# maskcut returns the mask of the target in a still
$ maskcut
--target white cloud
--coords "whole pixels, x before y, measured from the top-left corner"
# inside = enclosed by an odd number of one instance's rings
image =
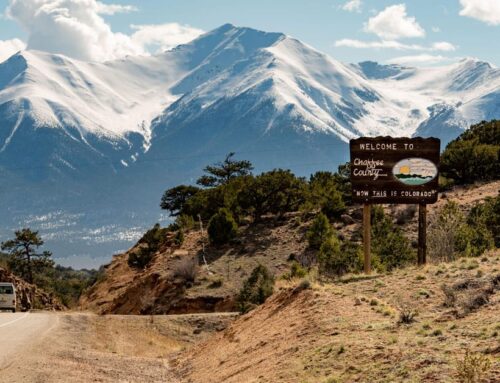
[[[345,47],[361,49],[390,49],[401,50],[424,51],[453,51],[457,48],[452,44],[448,42],[439,42],[433,43],[431,47],[424,46],[417,44],[406,44],[396,41],[385,40],[377,41],[364,41],[352,39],[342,39],[335,42],[335,47]]]
[[[13,39],[9,40],[0,40],[0,62],[4,61],[17,52],[25,49],[25,43],[18,39]]]
[[[441,31],[439,27],[435,26],[433,28],[432,26],[432,31],[435,33],[437,33]]]
[[[114,15],[119,12],[128,12],[135,11],[134,7],[117,4],[104,4],[97,0],[10,0],[6,13],[8,17],[19,22],[28,33],[27,48],[66,55],[75,58],[88,61],[104,61],[118,58],[128,55],[147,54],[149,45],[156,45],[160,47],[167,47],[186,40],[190,35],[190,27],[172,24],[168,27],[162,26],[138,26],[136,32],[131,36],[121,33],[113,32],[101,15]],[[192,30],[192,35],[199,34],[199,30]]]
[[[351,12],[361,12],[362,2],[361,0],[350,0],[343,4],[341,8],[346,11]]]
[[[138,10],[136,7],[128,5],[110,4],[106,4],[98,2],[97,3],[97,7],[98,5],[97,11],[99,14],[108,15],[113,15],[117,13],[126,13],[133,12]]]
[[[180,44],[186,43],[196,38],[204,32],[203,30],[191,27],[187,25],[183,25],[176,23],[166,23],[168,24],[154,25],[132,25],[131,27],[136,31],[132,36],[132,41],[140,46],[145,48],[154,49],[158,52],[164,51],[172,48]]]
[[[113,33],[110,27],[99,14],[112,11],[108,6],[103,8],[102,4],[95,0],[11,0],[7,11],[7,15],[21,24],[28,32],[27,48],[62,54],[79,59],[93,61],[102,61],[116,58],[129,54],[138,54],[143,53],[142,48],[133,43],[128,36],[120,33]]]
[[[456,47],[452,44],[448,42],[443,41],[441,42],[436,42],[432,44],[432,49],[430,50],[439,51],[455,51],[456,49]]]
[[[484,22],[491,25],[500,25],[500,0],[460,0],[462,8],[459,14],[462,16],[470,17]]]
[[[364,28],[366,32],[374,33],[381,38],[387,40],[394,40],[402,38],[419,37],[425,36],[425,31],[418,23],[414,17],[409,17],[406,12],[406,4],[398,4],[396,5],[389,6],[373,17],[369,19]]]
[[[436,64],[444,62],[455,61],[457,58],[453,58],[445,57],[440,55],[420,54],[422,55],[417,55],[403,56],[390,59],[385,62],[391,64],[414,65],[429,65]]]

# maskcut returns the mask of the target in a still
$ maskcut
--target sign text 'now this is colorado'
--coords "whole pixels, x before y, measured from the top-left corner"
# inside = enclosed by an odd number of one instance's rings
[[[438,184],[438,173],[440,150],[440,140],[435,138],[407,138],[375,137],[350,140],[352,194],[353,202],[360,203],[393,203],[426,204],[437,202]]]

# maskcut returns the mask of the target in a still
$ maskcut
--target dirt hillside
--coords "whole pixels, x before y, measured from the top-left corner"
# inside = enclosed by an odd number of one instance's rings
[[[457,382],[457,366],[463,364],[465,350],[492,361],[491,369],[485,371],[485,382],[500,382],[500,252],[496,251],[480,259],[463,259],[454,263],[399,270],[390,275],[354,276],[333,284],[313,284],[311,288],[304,289],[285,286],[262,306],[237,320],[225,331],[216,335],[175,359],[173,366],[181,381],[196,383],[312,382],[323,383],[346,382]],[[398,323],[401,310],[411,310],[415,315],[414,322],[407,324]],[[441,285],[457,298],[455,302],[448,301]]]
[[[127,262],[130,251],[135,251],[136,247],[132,248],[129,252],[115,256],[106,269],[104,276],[84,294],[80,301],[81,308],[99,313],[118,314],[169,314],[224,311],[233,311],[235,296],[254,267],[260,263],[268,267],[274,274],[278,276],[289,270],[291,259],[306,258],[312,255],[307,248],[305,234],[310,223],[308,218],[298,213],[286,216],[284,220],[269,218],[258,224],[241,227],[238,242],[221,248],[208,246],[206,236],[203,240],[198,230],[189,231],[182,246],[168,245],[159,251],[145,270],[139,270],[129,267]],[[500,189],[500,181],[492,183],[462,187],[440,195],[438,203],[428,206],[430,220],[433,213],[449,199],[457,201],[465,212],[473,205],[488,196],[496,196]],[[360,207],[352,207],[343,218],[343,222],[335,224],[336,228],[343,237],[360,240],[362,214]],[[195,283],[187,283],[181,278],[175,276],[178,265],[188,258],[202,259],[202,246],[205,242],[205,253],[209,268],[200,266]],[[401,225],[410,239],[416,244],[417,228],[417,214]],[[408,208],[404,205],[386,206],[386,211],[396,220],[403,210]]]

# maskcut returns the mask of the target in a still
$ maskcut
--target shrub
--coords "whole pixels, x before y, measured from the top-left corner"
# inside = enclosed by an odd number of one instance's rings
[[[177,225],[177,227],[183,230],[188,231],[193,229],[195,225],[195,221],[193,217],[185,214],[182,214],[177,217],[175,222]]]
[[[448,307],[450,308],[455,306],[457,300],[457,296],[453,288],[447,285],[442,285],[441,288],[445,296],[445,301],[444,299],[443,305],[444,307]]]
[[[445,205],[438,211],[437,215],[430,220],[428,231],[428,247],[430,255],[437,260],[442,261],[451,261],[457,258],[456,247],[457,235],[464,223],[465,218],[459,209],[458,204],[452,201],[447,201]]]
[[[223,281],[222,277],[215,278],[217,279],[212,280],[208,286],[208,288],[212,288],[213,289],[222,287],[223,283]]]
[[[402,225],[407,223],[412,220],[415,215],[417,211],[417,206],[415,205],[407,205],[405,208],[399,211],[396,217],[396,222],[398,225]]]
[[[463,360],[457,362],[457,373],[458,381],[462,383],[480,383],[491,368],[491,360],[487,356],[477,353],[472,353],[467,349],[464,356]]]
[[[165,241],[167,233],[170,230],[166,228],[161,228],[158,222],[152,229],[148,230],[138,242],[140,244],[145,244],[151,253],[158,251]]]
[[[409,240],[404,235],[401,229],[393,224],[390,218],[385,215],[382,207],[378,205],[372,208],[372,253],[379,257],[380,261],[387,270],[402,266],[415,260],[415,255],[411,248]]]
[[[140,269],[144,269],[151,261],[155,253],[160,250],[161,246],[165,243],[167,233],[171,230],[168,228],[161,228],[159,224],[156,224],[152,229],[148,230],[138,242],[139,248],[129,253],[128,262],[128,266]]]
[[[144,269],[151,261],[153,257],[154,253],[149,250],[148,248],[141,247],[129,253],[128,260],[128,266],[139,269]]]
[[[473,226],[465,224],[461,225],[456,237],[455,248],[461,255],[467,256],[478,257],[482,255],[486,250],[491,249],[494,245],[494,241],[491,233],[484,224],[477,224]]]
[[[274,278],[267,268],[262,265],[258,265],[252,272],[249,278],[244,283],[242,288],[239,293],[237,300],[237,308],[243,313],[250,311],[252,308],[265,302],[268,297],[272,295],[274,288]]]
[[[474,207],[466,220],[457,203],[453,201],[447,201],[447,203],[441,208],[436,217],[432,219],[429,226],[428,241],[429,251],[432,256],[438,260],[447,261],[455,260],[459,256],[479,256],[494,246],[494,241],[492,232],[485,225],[493,222],[487,217],[489,207],[480,205]]]
[[[319,213],[314,220],[306,235],[310,247],[314,249],[319,249],[326,240],[332,236],[333,230],[331,226],[327,217],[323,213]]]
[[[414,322],[417,315],[418,314],[416,310],[409,306],[404,306],[400,308],[399,312],[399,316],[398,323],[401,324],[410,324]]]
[[[176,233],[176,234],[174,238],[174,242],[177,246],[181,246],[183,244],[184,240],[185,239],[184,234],[182,229],[179,229]]]
[[[284,274],[282,278],[290,280],[294,278],[302,278],[306,276],[307,274],[307,270],[301,266],[298,262],[293,262],[290,268],[290,272]]]
[[[319,272],[324,275],[335,276],[341,276],[351,270],[353,263],[353,259],[346,253],[341,251],[340,241],[334,236],[330,236],[327,240],[325,240],[321,246],[318,257]]]
[[[296,292],[304,290],[311,289],[312,287],[311,281],[308,279],[303,279],[295,289]]]
[[[493,238],[494,244],[497,248],[500,248],[500,193],[494,198],[486,198],[483,203],[476,204],[471,210],[467,218],[467,222],[470,226],[475,227],[479,225],[490,231]]]
[[[198,263],[194,257],[184,257],[175,265],[174,270],[174,276],[182,278],[186,282],[193,283],[196,279],[197,274],[198,270]]]
[[[231,213],[227,209],[223,208],[218,210],[220,211],[211,217],[209,222],[207,230],[210,242],[216,245],[220,245],[225,244],[236,237],[238,228],[236,223]]]

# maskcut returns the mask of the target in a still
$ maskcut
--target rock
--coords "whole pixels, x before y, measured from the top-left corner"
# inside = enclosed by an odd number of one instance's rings
[[[344,224],[349,225],[354,224],[355,222],[355,221],[350,215],[344,214],[342,215],[341,216],[341,220]]]
[[[51,294],[49,294],[40,289],[36,286],[28,283],[22,279],[16,276],[4,269],[0,267],[0,281],[13,283],[16,289],[18,306],[17,309],[21,311],[27,311],[33,309],[33,308],[49,310],[58,310],[56,311],[64,310],[64,306]]]
[[[358,208],[358,209],[353,210],[351,214],[351,217],[356,220],[362,220],[363,216],[363,210],[362,208]]]

